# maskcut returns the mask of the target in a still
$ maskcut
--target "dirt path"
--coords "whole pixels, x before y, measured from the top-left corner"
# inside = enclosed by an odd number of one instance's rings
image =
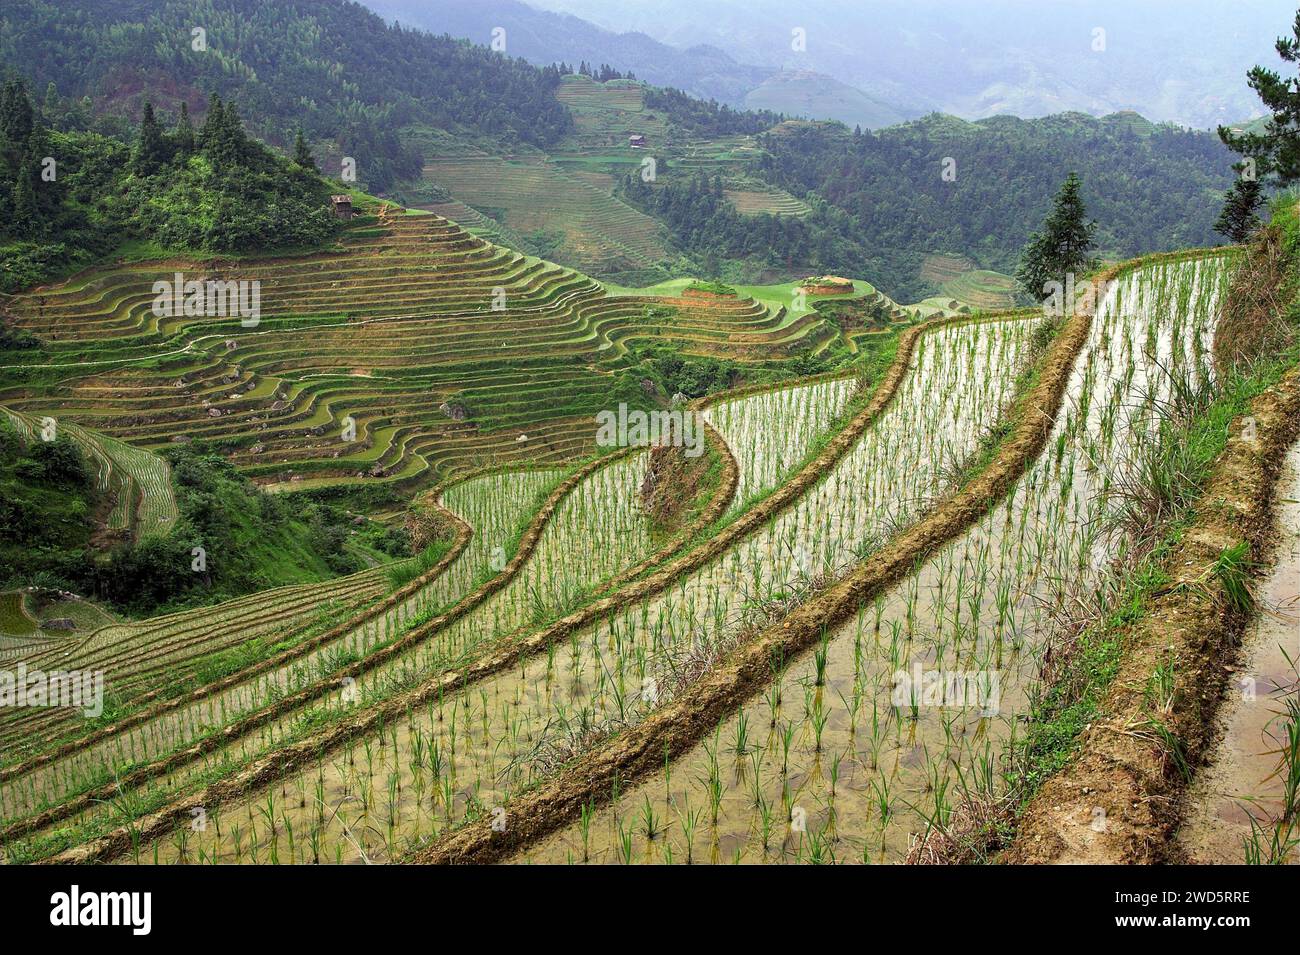
[[[1247,542],[1254,560],[1262,563],[1272,525],[1272,501],[1281,465],[1300,432],[1300,369],[1294,369],[1252,403],[1253,428],[1238,419],[1197,507],[1195,519],[1170,557],[1171,580],[1125,636],[1124,659],[1103,703],[1101,716],[1081,733],[1078,756],[1044,785],[1024,811],[1015,839],[1001,860],[1008,863],[1145,864],[1172,860],[1174,833],[1181,820],[1187,781],[1178,764],[1194,768],[1202,763],[1214,739],[1214,720],[1246,621],[1236,610],[1214,566],[1226,549]],[[1160,666],[1172,666],[1174,704],[1162,723],[1177,744],[1177,755],[1156,731],[1144,697],[1152,675]]]
[[[1241,663],[1230,676],[1217,723],[1220,736],[1208,767],[1196,777],[1186,796],[1187,814],[1174,851],[1179,861],[1212,864],[1238,864],[1244,860],[1243,841],[1251,836],[1250,817],[1263,824],[1280,816],[1283,805],[1283,786],[1274,774],[1278,766],[1280,696],[1297,692],[1295,664],[1300,662],[1300,443],[1291,448],[1278,483],[1278,504],[1274,524],[1274,565],[1255,591],[1261,611],[1246,631],[1241,651]],[[1289,863],[1300,863],[1300,852],[1291,852]]]

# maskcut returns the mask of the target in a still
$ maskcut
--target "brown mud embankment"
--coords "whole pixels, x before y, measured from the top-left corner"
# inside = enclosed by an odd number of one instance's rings
[[[1174,834],[1184,814],[1189,771],[1202,764],[1215,739],[1215,717],[1249,617],[1236,608],[1216,565],[1226,550],[1246,544],[1256,566],[1268,552],[1276,480],[1288,450],[1300,434],[1300,367],[1251,402],[1252,429],[1237,420],[1195,510],[1192,521],[1168,560],[1170,583],[1149,602],[1146,612],[1124,635],[1124,658],[1100,709],[1103,715],[1083,731],[1075,759],[1046,782],[1024,810],[1013,842],[1000,859],[1009,863],[1147,864],[1170,861]],[[1159,718],[1170,735],[1156,732],[1146,698],[1152,673],[1171,663],[1174,676],[1173,706]]]

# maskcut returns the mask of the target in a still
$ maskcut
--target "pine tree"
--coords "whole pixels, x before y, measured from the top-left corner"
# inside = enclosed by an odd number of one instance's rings
[[[1222,125],[1218,129],[1219,138],[1233,151],[1255,160],[1257,175],[1272,174],[1283,187],[1300,180],[1300,80],[1283,78],[1277,72],[1257,65],[1248,72],[1248,83],[1272,114],[1262,133],[1238,133]],[[1300,63],[1300,12],[1297,12],[1292,31],[1294,36],[1278,38],[1274,47],[1283,61],[1294,64]]]
[[[15,182],[20,164],[35,124],[33,108],[23,84],[16,80],[9,80],[0,89],[0,192],[6,184],[10,186]]]
[[[209,107],[199,134],[199,147],[206,152],[211,148],[219,136],[219,127],[224,123],[224,107],[220,96],[214,94],[209,103]]]
[[[180,107],[180,114],[172,136],[177,158],[183,163],[194,153],[196,145],[195,133],[189,113],[187,104],[183,100]]]
[[[36,197],[35,184],[36,179],[34,168],[25,162],[18,172],[17,179],[13,192],[11,232],[15,235],[25,238],[32,239],[39,237],[44,229]]]
[[[201,148],[205,156],[219,169],[229,169],[246,165],[256,150],[250,143],[234,104],[221,101],[219,97],[214,96],[200,135]]]
[[[51,80],[47,85],[41,110],[46,123],[53,123],[57,117],[60,111],[60,101],[56,84]]]
[[[1224,208],[1215,224],[1215,229],[1235,243],[1245,243],[1253,234],[1259,226],[1261,221],[1257,212],[1263,200],[1261,183],[1254,177],[1247,178],[1239,176],[1232,186],[1225,194]]]
[[[1071,173],[1058,192],[1041,231],[1032,234],[1022,253],[1016,277],[1022,288],[1032,298],[1038,301],[1045,293],[1045,286],[1050,282],[1068,283],[1070,275],[1077,279],[1096,266],[1090,254],[1097,223],[1086,220],[1085,208],[1079,193],[1080,181],[1075,173]]]
[[[132,170],[136,176],[145,177],[152,175],[160,169],[168,159],[166,144],[161,126],[157,121],[151,103],[145,103],[139,135],[132,158]]]
[[[293,162],[302,168],[315,171],[317,167],[311,152],[306,143],[301,125],[296,129]]]
[[[34,126],[34,111],[25,88],[19,80],[9,80],[0,89],[0,135],[11,143],[25,143]]]

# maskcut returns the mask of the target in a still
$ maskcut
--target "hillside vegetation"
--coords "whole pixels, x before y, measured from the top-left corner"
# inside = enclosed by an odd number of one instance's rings
[[[335,234],[337,223],[328,210],[329,187],[309,163],[291,162],[246,134],[235,106],[214,98],[200,129],[194,129],[186,111],[180,114],[172,131],[164,131],[147,103],[134,145],[91,132],[58,132],[47,127],[19,81],[9,81],[0,92],[0,208],[10,212],[0,220],[0,292],[14,292],[135,243],[134,253],[182,251],[240,253],[319,245]]]
[[[0,60],[42,89],[53,82],[60,97],[91,97],[91,114],[109,113],[133,121],[149,97],[173,113],[183,101],[198,114],[213,95],[237,99],[245,115],[254,118],[254,130],[269,142],[288,149],[295,127],[301,126],[310,140],[321,142],[322,164],[337,174],[341,156],[357,160],[357,181],[374,190],[420,174],[421,156],[400,140],[399,129],[422,122],[503,142],[547,146],[568,131],[572,120],[552,95],[559,71],[539,69],[471,44],[389,25],[356,3],[291,0],[210,0],[198,10],[188,0],[112,3],[13,0],[0,23]],[[203,30],[201,49],[196,49],[195,29]]]
[[[200,604],[291,583],[319,580],[364,569],[371,561],[408,556],[405,535],[368,524],[361,538],[351,539],[351,519],[332,505],[260,493],[221,456],[189,446],[168,449],[160,478],[171,513],[159,526],[115,527],[113,518],[127,493],[140,493],[137,488],[108,483],[91,455],[113,441],[67,424],[53,441],[41,440],[34,432],[20,433],[10,418],[0,414],[0,522],[7,528],[0,549],[0,590],[21,586],[76,591],[135,614]]]
[[[897,299],[912,300],[933,292],[920,273],[928,252],[944,252],[965,255],[981,268],[1010,274],[1025,239],[1042,218],[1056,186],[1071,169],[1080,175],[1089,209],[1100,224],[1097,241],[1102,252],[1115,260],[1146,252],[1215,244],[1214,223],[1218,198],[1231,179],[1230,155],[1214,135],[1152,124],[1130,114],[1094,119],[1078,113],[1033,120],[999,117],[972,123],[940,115],[867,134],[828,124],[787,123],[760,139],[767,155],[758,165],[766,179],[800,197],[818,197],[845,217],[829,219],[835,230],[820,244],[829,257],[817,265],[832,271],[857,266]],[[866,259],[849,262],[835,255],[864,250]],[[845,244],[837,251],[831,237]]]

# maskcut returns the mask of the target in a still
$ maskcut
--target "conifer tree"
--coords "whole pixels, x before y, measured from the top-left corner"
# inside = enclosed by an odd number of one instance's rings
[[[1248,240],[1259,226],[1261,221],[1257,211],[1263,201],[1261,183],[1255,178],[1239,177],[1225,194],[1224,207],[1215,225],[1215,229],[1235,243],[1242,243]]]
[[[35,186],[35,172],[29,163],[24,163],[19,170],[13,192],[11,231],[16,235],[29,239],[37,238],[43,232],[43,225],[37,200]]]
[[[1032,234],[1022,253],[1016,277],[1024,292],[1037,301],[1045,294],[1044,286],[1051,281],[1066,284],[1070,276],[1074,276],[1076,280],[1095,267],[1095,260],[1090,256],[1096,224],[1087,220],[1085,208],[1079,193],[1081,180],[1071,172],[1058,192],[1041,231]]]
[[[304,169],[315,171],[317,167],[311,152],[306,143],[301,124],[296,129],[293,162]]]
[[[35,125],[34,110],[23,85],[18,80],[9,80],[0,89],[0,160],[7,164],[9,175],[13,175],[26,147]]]
[[[1300,80],[1282,77],[1279,72],[1255,65],[1247,74],[1249,86],[1254,90],[1271,113],[1262,132],[1236,132],[1222,125],[1218,129],[1219,138],[1232,150],[1255,161],[1257,176],[1271,175],[1284,187],[1300,180]],[[1293,64],[1300,63],[1300,12],[1297,12],[1292,28],[1292,36],[1279,38],[1274,45],[1283,61]]]
[[[145,102],[140,131],[132,157],[132,170],[137,176],[146,177],[155,174],[167,160],[167,149],[162,129],[155,116],[151,102]]]
[[[183,162],[192,155],[196,147],[196,140],[195,133],[189,113],[187,103],[182,101],[178,120],[172,135],[177,157]]]

